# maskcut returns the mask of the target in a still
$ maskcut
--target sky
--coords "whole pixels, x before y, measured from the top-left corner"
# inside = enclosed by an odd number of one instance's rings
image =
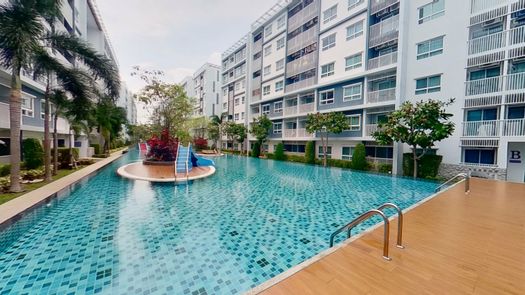
[[[220,65],[221,53],[229,48],[249,31],[251,24],[261,16],[277,2],[276,0],[153,0],[149,1],[141,0],[98,0],[97,3],[119,63],[122,79],[127,85],[130,90],[136,93],[143,85],[142,81],[131,77],[132,67],[136,65],[150,69],[164,70],[168,82],[178,83],[186,76],[190,75],[206,62],[212,62]],[[144,122],[146,114],[140,105],[138,109],[140,122]]]

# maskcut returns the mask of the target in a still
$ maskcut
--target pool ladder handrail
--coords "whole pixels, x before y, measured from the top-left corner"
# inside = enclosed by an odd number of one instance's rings
[[[443,188],[458,178],[463,178],[465,181],[465,194],[468,194],[470,191],[470,179],[471,177],[470,172],[466,172],[468,173],[460,173],[451,178],[445,182],[443,183],[435,189],[435,193],[439,192]]]
[[[383,218],[384,228],[383,255],[383,258],[388,261],[392,260],[389,256],[389,236],[390,222],[388,218],[383,211],[383,209],[390,207],[395,209],[398,214],[398,230],[396,247],[403,249],[402,242],[403,218],[403,214],[401,209],[396,205],[392,203],[385,203],[377,208],[368,211],[362,214],[356,218],[346,225],[340,228],[330,235],[330,247],[333,247],[335,238],[338,234],[342,232],[347,231],[347,238],[351,238],[351,230],[362,222],[366,220],[375,215],[379,215]]]

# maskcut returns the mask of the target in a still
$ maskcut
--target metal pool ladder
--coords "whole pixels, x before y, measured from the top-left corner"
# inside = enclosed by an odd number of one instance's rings
[[[330,237],[330,247],[333,247],[334,243],[335,237],[342,232],[347,231],[347,238],[351,238],[351,230],[362,222],[366,220],[375,215],[378,215],[382,217],[384,225],[383,257],[385,259],[389,261],[392,259],[389,256],[389,236],[390,222],[388,218],[383,211],[387,207],[393,208],[397,211],[398,217],[398,225],[397,240],[396,247],[403,249],[402,242],[403,220],[403,214],[401,209],[396,205],[392,203],[386,203],[375,209],[369,210],[353,220],[349,223],[332,233]]]
[[[451,178],[436,188],[435,191],[436,193],[455,180],[459,178],[463,178],[465,181],[465,192],[466,194],[470,192],[470,181],[471,175],[470,177],[470,172],[466,173],[461,173]]]

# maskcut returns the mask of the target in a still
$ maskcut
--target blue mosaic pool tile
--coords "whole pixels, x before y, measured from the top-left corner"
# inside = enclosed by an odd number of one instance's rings
[[[393,202],[405,208],[421,200],[432,193],[438,184],[370,174],[281,162],[229,156],[217,159],[217,173],[213,177],[186,185],[158,184],[122,179],[115,175],[116,168],[138,159],[137,153],[130,153],[121,159],[44,206],[28,214],[0,234],[0,294],[240,294],[304,261],[327,248],[329,235],[336,229],[367,210],[387,202]],[[356,234],[382,220],[374,218],[357,227],[351,234]],[[342,234],[338,241],[345,239]]]

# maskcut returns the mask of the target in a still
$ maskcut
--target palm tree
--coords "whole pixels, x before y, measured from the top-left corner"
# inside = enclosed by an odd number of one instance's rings
[[[123,130],[123,127],[127,122],[125,109],[118,107],[112,102],[106,99],[102,99],[96,106],[94,110],[94,115],[95,123],[104,139],[104,143],[103,147],[105,154],[109,155],[110,145],[112,139],[117,137],[119,133]]]
[[[210,117],[210,124],[212,128],[216,130],[216,138],[218,151],[220,152],[222,148],[222,138],[224,131],[224,125],[225,121],[222,116],[220,116],[214,115]]]
[[[0,64],[11,70],[10,114],[11,170],[11,191],[16,192],[22,191],[19,180],[20,170],[20,157],[21,149],[20,145],[21,93],[22,82],[20,78],[22,69],[31,70],[39,57],[47,55],[53,49],[65,56],[71,57],[73,61],[78,60],[85,64],[95,79],[100,78],[104,80],[106,91],[110,97],[116,97],[120,88],[118,74],[114,64],[105,56],[97,53],[81,40],[66,33],[49,32],[46,28],[45,22],[51,26],[59,20],[62,0],[16,0],[0,4]],[[49,104],[46,102],[46,113],[45,120],[49,121]],[[54,69],[46,68],[48,74],[53,73]],[[49,137],[46,145],[49,146]]]

